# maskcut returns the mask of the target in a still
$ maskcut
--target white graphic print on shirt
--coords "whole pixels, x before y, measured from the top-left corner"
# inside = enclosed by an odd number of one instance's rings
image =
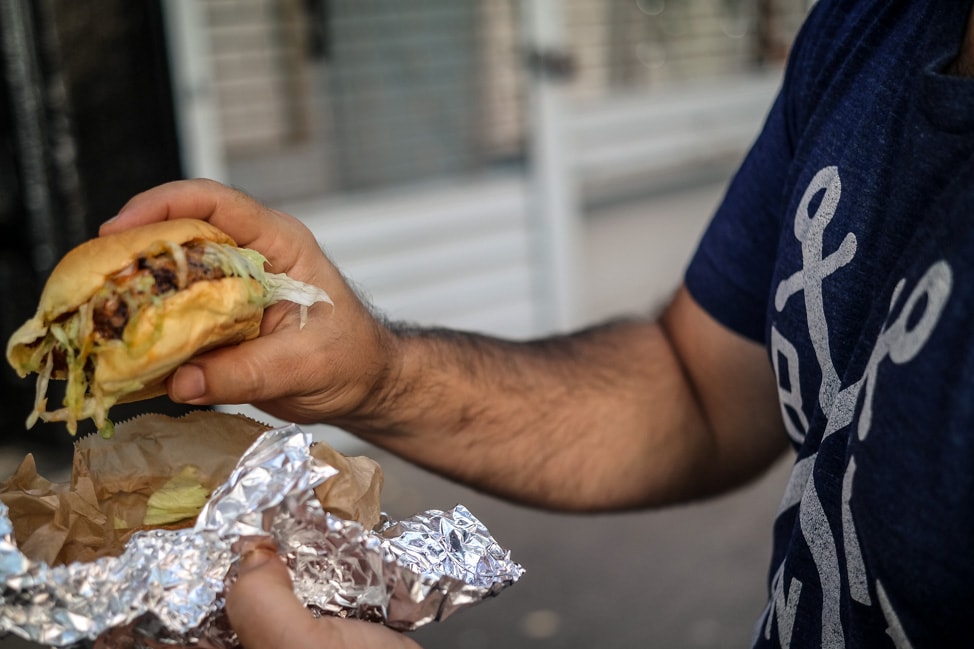
[[[939,319],[952,289],[952,268],[943,260],[933,263],[909,293],[894,322],[887,322],[879,333],[862,378],[843,388],[831,355],[823,285],[834,272],[853,261],[857,250],[856,234],[849,232],[837,249],[825,255],[822,236],[832,220],[841,197],[841,183],[838,169],[834,166],[821,169],[809,184],[795,214],[794,233],[802,249],[802,268],[779,284],[775,296],[775,312],[783,312],[793,297],[803,294],[809,339],[823,377],[818,392],[819,406],[829,419],[821,440],[854,424],[856,404],[862,398],[856,433],[861,441],[870,433],[875,380],[883,362],[907,363],[919,353]],[[879,606],[889,627],[887,632],[897,649],[911,646],[878,578],[872,578],[877,601],[871,601],[869,582],[850,505],[854,502],[855,457],[851,457],[846,467],[841,490],[841,542],[834,537],[812,476],[816,453],[795,463],[778,515],[797,506],[800,530],[815,563],[821,586],[821,647],[838,648],[845,646],[840,610],[843,580],[840,570],[839,552],[843,555],[850,599],[866,606]],[[772,358],[779,385],[779,399],[788,435],[798,443],[804,442],[810,420],[800,393],[802,375],[797,347],[772,324],[770,341]],[[790,648],[798,601],[802,593],[802,581],[785,577],[786,556],[774,574],[770,599],[757,631],[770,640],[775,621],[779,645]],[[897,284],[889,301],[888,318],[909,288],[902,278]],[[824,193],[813,216],[808,213],[813,198]],[[912,313],[922,303],[923,314]],[[784,362],[787,375],[782,376]]]

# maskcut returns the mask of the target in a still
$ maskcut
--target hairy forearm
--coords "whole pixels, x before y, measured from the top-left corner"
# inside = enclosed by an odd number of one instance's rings
[[[335,305],[327,317],[313,317],[306,324],[295,310],[277,304],[265,310],[258,338],[201,354],[178,369],[168,381],[171,398],[189,404],[251,403],[284,420],[304,423],[324,421],[345,427],[409,459],[464,482],[526,503],[572,509],[610,509],[667,503],[712,493],[754,476],[781,452],[786,441],[777,399],[778,386],[763,346],[722,327],[681,286],[658,322],[644,320],[613,323],[568,336],[529,342],[511,342],[471,334],[390,327],[377,318],[324,254],[312,232],[296,218],[268,209],[245,195],[211,181],[199,180],[165,184],[136,196],[101,231],[102,235],[161,220],[190,217],[208,220],[245,246],[264,253],[273,269],[327,290]]]
[[[674,502],[712,491],[706,467],[716,454],[713,438],[679,361],[662,327],[647,321],[618,321],[570,335],[529,342],[515,342],[445,330],[402,329],[396,333],[400,362],[386,392],[366,421],[347,422],[346,426],[374,442],[436,472],[514,500],[540,506],[580,510],[617,509]]]

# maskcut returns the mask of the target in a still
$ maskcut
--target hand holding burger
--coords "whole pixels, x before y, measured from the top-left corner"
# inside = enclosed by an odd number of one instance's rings
[[[283,301],[299,303],[302,327],[312,304],[331,301],[325,290],[264,269],[266,258],[254,250],[238,247],[233,238],[209,223],[191,218],[149,223],[88,241],[68,253],[53,270],[43,290],[36,314],[13,334],[7,345],[7,359],[21,376],[37,373],[37,393],[28,428],[38,419],[65,422],[73,434],[80,419],[93,418],[100,430],[108,429],[107,411],[114,403],[140,400],[165,393],[165,379],[181,364],[205,350],[241,342],[258,336],[265,307]],[[48,411],[46,391],[50,378],[67,380],[63,407]]]
[[[153,223],[194,219],[208,222],[233,238],[241,247],[260,252],[267,261],[267,269],[326,291],[335,306],[317,305],[310,309],[305,327],[301,326],[300,309],[287,301],[273,304],[264,311],[257,337],[236,345],[221,346],[197,355],[182,364],[164,383],[172,400],[195,405],[250,403],[283,420],[301,424],[327,421],[340,426],[371,417],[391,388],[398,361],[397,339],[370,311],[323,252],[313,233],[299,219],[269,208],[243,193],[210,180],[193,180],[168,183],[133,197],[114,218],[101,226],[102,239]]]

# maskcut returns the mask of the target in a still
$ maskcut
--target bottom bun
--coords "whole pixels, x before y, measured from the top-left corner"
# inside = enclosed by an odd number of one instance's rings
[[[257,336],[263,311],[260,286],[255,280],[236,277],[230,277],[217,280],[197,282],[153,305],[146,306],[127,327],[121,340],[111,342],[98,351],[92,387],[101,391],[104,397],[122,402],[131,402],[165,394],[164,381],[177,367],[197,354],[215,347],[237,343]]]

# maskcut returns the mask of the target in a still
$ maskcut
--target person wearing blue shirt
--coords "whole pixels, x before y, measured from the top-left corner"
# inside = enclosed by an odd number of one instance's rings
[[[731,183],[670,304],[656,319],[619,320],[565,335],[523,342],[387,322],[361,302],[300,222],[219,184],[197,180],[164,185],[133,198],[101,231],[105,233],[164,218],[206,218],[269,259],[276,270],[323,287],[335,300],[334,311],[299,330],[297,313],[282,304],[269,308],[258,339],[196,358],[177,370],[167,386],[173,400],[193,404],[250,402],[283,419],[299,423],[327,421],[439,473],[517,502],[560,510],[599,511],[654,507],[722,493],[757,476],[791,446],[796,457],[773,530],[768,605],[755,623],[753,647],[949,647],[972,637],[968,614],[974,610],[974,31],[971,2],[820,0],[812,9],[791,51],[781,89],[760,134]],[[416,647],[411,640],[384,627],[346,620],[310,618],[291,593],[287,572],[272,553],[256,546],[241,561],[241,576],[228,595],[229,618],[247,649],[293,646]]]

